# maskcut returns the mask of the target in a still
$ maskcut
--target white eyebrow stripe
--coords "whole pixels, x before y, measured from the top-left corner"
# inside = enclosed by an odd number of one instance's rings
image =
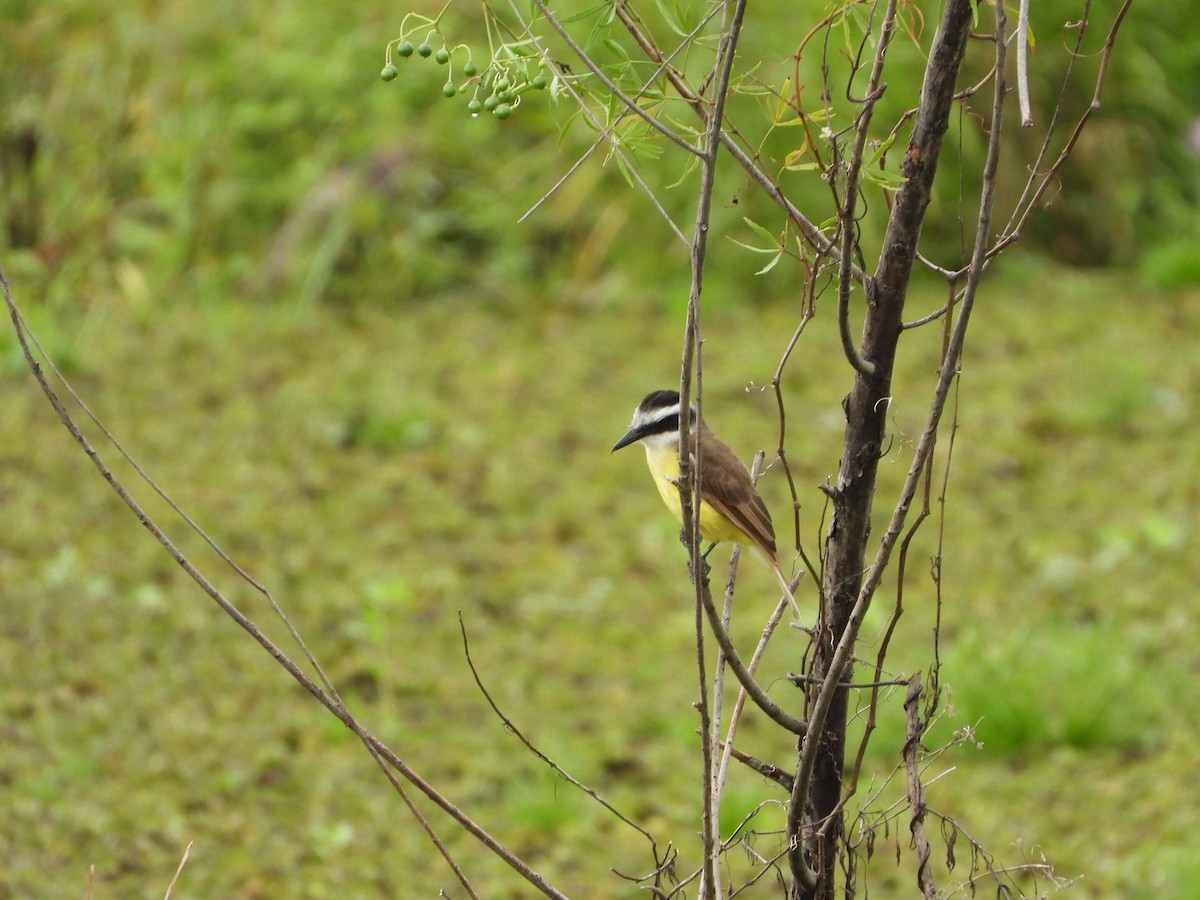
[[[673,416],[678,416],[680,412],[680,404],[676,403],[671,406],[644,412],[639,411],[641,419],[647,424],[662,421]]]

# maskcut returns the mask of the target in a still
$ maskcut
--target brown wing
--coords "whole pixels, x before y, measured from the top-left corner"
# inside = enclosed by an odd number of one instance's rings
[[[773,526],[769,511],[753,486],[747,469],[730,448],[705,427],[701,439],[701,498],[724,516],[758,545],[772,563],[777,564],[777,554]]]

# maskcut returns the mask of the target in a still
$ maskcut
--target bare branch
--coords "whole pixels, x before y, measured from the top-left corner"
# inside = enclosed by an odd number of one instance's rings
[[[788,809],[787,828],[795,846],[788,858],[795,878],[802,886],[810,865],[823,874],[822,896],[831,896],[832,858],[840,840],[847,690],[838,687],[852,658],[852,649],[882,570],[871,569],[864,580],[863,561],[890,394],[890,378],[917,241],[929,200],[972,19],[970,0],[949,0],[931,49],[921,98],[901,172],[905,179],[896,192],[876,272],[870,283],[862,354],[878,368],[870,375],[858,372],[844,406],[848,419],[837,485],[830,490],[834,514],[826,538],[825,596],[813,672],[825,681],[809,702],[810,733],[802,743],[796,782]],[[902,522],[912,495],[907,482],[894,516]],[[936,393],[928,427],[935,431],[941,412]],[[885,534],[885,562],[897,535]],[[948,379],[954,367],[947,364],[942,373]],[[990,191],[983,207],[990,214]],[[916,472],[925,465],[922,452]]]
[[[59,369],[20,315],[18,310],[14,325],[20,338],[23,334],[38,351],[46,365],[73,401],[139,477],[240,579],[265,598],[270,608],[284,625],[290,637],[296,642],[324,688],[337,703],[342,704],[340,696],[302,637],[268,588],[252,576],[225,551],[209,533],[205,530],[168,494],[159,485],[76,391],[71,383]],[[15,307],[8,296],[11,316]]]
[[[883,69],[895,21],[897,0],[888,0],[881,32],[875,53],[867,90],[856,124],[854,142],[850,156],[846,163],[846,181],[844,199],[839,214],[839,226],[841,233],[841,251],[839,260],[837,313],[840,337],[844,354],[854,369],[865,375],[872,375],[875,369],[874,364],[861,356],[850,332],[849,317],[849,299],[851,288],[850,265],[857,246],[856,212],[863,158],[874,108],[887,87],[882,82]],[[871,289],[871,280],[865,282],[868,295]]]
[[[703,652],[703,614],[707,613],[715,631],[721,628],[704,573],[705,564],[700,551],[700,526],[698,512],[701,494],[702,448],[698,430],[695,450],[691,448],[690,416],[680,415],[679,482],[683,530],[687,537],[694,584],[702,733],[706,736],[702,742],[704,820],[703,827],[704,858],[701,897],[716,897],[719,881],[718,836],[714,834],[713,796],[711,791],[714,775],[712,752],[706,735],[712,726],[706,719],[708,712]],[[688,410],[694,362],[697,387],[697,409],[701,409],[701,385],[698,359],[700,343],[699,315],[718,147],[717,140],[720,133],[731,73],[745,12],[746,0],[735,0],[728,24],[723,30],[715,64],[716,75],[711,114],[704,137],[700,183],[698,187],[696,221],[691,249],[691,279],[681,365],[680,410]],[[722,645],[731,666],[741,681],[740,666],[726,632],[728,647]]]
[[[761,775],[778,784],[790,792],[794,781],[794,774],[777,766],[767,763],[741,751],[734,747],[729,747],[729,751],[733,759],[745,765]]]
[[[727,631],[721,623],[720,617],[707,586],[707,581],[703,578],[699,580],[706,586],[702,592],[702,605],[708,616],[709,624],[730,668],[734,673],[742,687],[763,713],[789,732],[802,736],[807,730],[808,726],[806,722],[791,715],[772,701],[760,684],[755,680],[751,672],[738,653]]]
[[[747,688],[743,685],[738,694],[730,718],[723,746],[724,750],[716,775],[714,792],[718,808],[720,799],[727,775],[729,759],[734,749],[733,743],[737,733],[747,696]],[[747,668],[747,672],[750,676],[754,675],[767,645],[788,607],[787,598],[782,598],[769,618]]]
[[[926,422],[900,497],[873,561],[864,578],[859,599],[868,598],[878,584],[903,525],[922,470],[935,444],[938,427],[951,384],[956,376],[967,329],[984,266],[996,189],[996,173],[998,168],[1004,94],[1006,90],[1004,75],[1005,42],[1003,38],[1006,19],[1003,4],[996,6],[996,78],[987,155],[983,171],[983,184],[972,261],[968,269],[967,282],[959,310],[959,317],[951,334]]]
[[[1022,127],[1029,127],[1033,125],[1029,93],[1028,53],[1029,39],[1029,0],[1020,0],[1018,14],[1018,22],[1015,37],[1017,44],[1017,80],[1019,107]]]

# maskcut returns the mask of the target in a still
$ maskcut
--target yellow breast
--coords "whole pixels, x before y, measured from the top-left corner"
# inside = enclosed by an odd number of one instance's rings
[[[663,502],[676,518],[682,522],[682,511],[677,483],[679,475],[677,446],[653,447],[646,443],[647,463]],[[702,538],[706,541],[714,543],[725,542],[734,542],[753,547],[753,542],[724,516],[702,501],[699,506],[699,525]]]

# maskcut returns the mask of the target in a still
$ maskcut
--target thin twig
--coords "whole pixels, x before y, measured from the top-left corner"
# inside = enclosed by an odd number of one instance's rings
[[[747,697],[747,689],[743,686],[739,691],[731,713],[724,743],[724,748],[715,779],[714,792],[718,807],[728,772],[729,761]],[[769,641],[788,607],[787,597],[781,599],[764,627],[761,637],[753,653],[747,669],[748,675],[754,675]]]
[[[534,0],[535,4],[550,25],[611,95],[619,100],[623,106],[669,140],[692,155],[703,156],[701,149],[693,145],[651,115],[637,102],[637,98],[632,98],[625,94],[619,87],[575,40],[542,0]],[[514,11],[519,12],[513,3]]]
[[[730,749],[731,757],[766,778],[780,785],[786,790],[790,791],[794,781],[794,773],[773,764],[768,763],[733,747]]]
[[[30,346],[30,330],[13,299],[4,273],[0,269],[0,287],[27,365],[64,426],[101,474],[142,525],[196,584],[306,690],[355,734],[373,755],[377,755],[448,814],[467,831],[546,896],[565,900],[565,896],[511,850],[484,829],[462,810],[417,773],[352,716],[343,703],[316,683],[251,620],[236,607],[179,549],[116,477],[78,426],[47,379]]]
[[[223,549],[211,535],[168,494],[159,485],[77,392],[21,317],[18,327],[38,352],[48,368],[69,396],[138,476],[238,577],[267,600],[269,607],[283,623],[289,635],[299,647],[326,691],[339,705],[343,702],[332,682],[318,662],[300,634],[268,588],[252,576]]]
[[[788,485],[792,509],[792,526],[795,549],[817,586],[817,590],[821,591],[821,582],[818,574],[803,548],[800,532],[799,513],[800,508],[799,497],[793,474],[786,453],[786,410],[783,396],[782,381],[783,370],[807,325],[815,316],[817,266],[810,270],[806,285],[808,296],[801,318],[780,358],[770,383],[774,393],[779,426],[776,451]]]
[[[712,686],[712,700],[710,730],[704,737],[708,741],[710,754],[715,757],[720,751],[722,722],[724,714],[724,692],[726,665],[723,651],[718,647]],[[735,543],[730,555],[722,613],[722,623],[728,629],[731,620],[736,578],[741,556],[741,547]],[[720,811],[724,783],[719,763],[708,788],[711,794],[710,812],[714,819],[712,826],[713,832],[720,838]],[[763,457],[761,450],[755,456],[751,469],[751,479],[755,479]]]
[[[913,540],[930,513],[931,484],[934,458],[932,451],[928,456],[923,480],[922,507],[901,541],[897,560],[895,602],[876,654],[875,673],[867,708],[867,715],[851,775],[846,781],[848,786],[842,805],[856,792],[867,748],[876,726],[881,687],[898,686],[909,681],[880,681],[892,640],[904,611],[904,598],[909,550]],[[949,290],[951,301],[954,295],[953,284]],[[945,339],[949,339],[948,318]]]
[[[679,854],[669,842],[661,859],[651,872],[643,876],[627,875],[614,868],[610,868],[611,872],[619,878],[644,886],[650,891],[655,900],[664,900],[669,896],[662,886],[664,877],[674,881],[674,866]],[[652,884],[644,884],[652,880]]]
[[[723,651],[718,648],[712,692],[712,721],[708,739],[714,755],[720,751],[726,663]],[[741,545],[735,544],[730,554],[722,614],[722,624],[728,629],[731,618],[736,580],[741,554]],[[711,786],[713,815],[718,818],[714,824],[714,831],[719,835],[719,817],[725,778],[727,759],[726,755],[719,764]],[[756,484],[760,475],[764,454],[761,450],[755,454],[750,470],[751,481]],[[739,710],[736,703],[730,727],[736,729],[734,719],[739,718]],[[751,672],[756,664],[752,659]],[[727,743],[732,739],[727,737]]]
[[[525,221],[550,199],[584,163],[602,143],[608,142],[614,149],[618,146],[612,134],[628,113],[623,111],[607,126],[602,125],[586,106],[582,97],[564,77],[563,83],[584,114],[600,133],[588,149],[551,188],[546,191],[518,220],[518,224]],[[688,47],[690,42],[708,23],[717,14],[718,8],[714,7],[681,42],[677,48],[659,64],[659,68],[648,77],[642,87],[632,99],[637,102],[654,81],[666,68],[674,57]],[[510,7],[544,61],[548,63],[552,60],[549,52],[532,29],[532,24],[524,19],[520,9],[514,1],[510,0]],[[655,196],[651,193],[651,199],[659,213],[668,223],[676,237],[687,246],[688,240]],[[626,168],[631,168],[633,162],[626,160]]]
[[[857,247],[856,212],[863,158],[874,108],[887,86],[882,81],[883,70],[896,16],[897,0],[888,0],[881,31],[875,53],[867,90],[857,119],[854,141],[850,156],[846,163],[846,183],[843,200],[838,216],[841,235],[841,251],[839,263],[837,316],[843,353],[854,369],[868,377],[876,371],[874,363],[862,357],[851,334],[849,320],[849,300],[851,289],[850,265]],[[864,283],[869,302],[872,280],[868,278]]]
[[[169,900],[184,867],[189,857],[194,842],[189,841],[178,864],[177,868],[171,881],[169,884],[164,896],[164,900]]]
[[[721,147],[734,158],[747,174],[782,211],[799,230],[807,242],[820,254],[838,258],[839,251],[835,243],[825,236],[820,227],[805,216],[760,164],[739,145],[733,134],[726,130],[727,122],[722,122],[718,137]],[[653,41],[640,27],[624,3],[618,3],[615,8],[616,16],[625,26],[641,49],[652,62],[661,63],[664,57]],[[704,123],[708,125],[710,113],[704,97],[694,90],[674,66],[667,66],[665,72],[670,83]],[[859,282],[867,277],[860,266],[853,264],[850,270],[851,276]]]
[[[429,820],[416,804],[412,797],[382,757],[376,753],[371,753],[377,764],[394,789],[399,795],[411,814],[420,826],[468,895],[473,900],[481,900],[466,874],[438,834]]]
[[[860,592],[860,599],[869,598],[877,586],[902,529],[921,473],[936,442],[937,431],[952,381],[956,378],[966,333],[983,269],[996,190],[996,176],[999,158],[1003,103],[1006,86],[1004,75],[1005,43],[1003,39],[1006,17],[1002,3],[996,8],[996,79],[987,156],[984,165],[980,204],[972,261],[967,274],[967,283],[959,311],[959,318],[950,337],[926,422],[897,504],[874,559],[867,571]],[[843,636],[847,658],[852,641],[847,641],[848,634]]]
[[[908,683],[908,679],[887,679],[863,682],[855,681],[837,683],[837,687],[855,690],[861,690],[902,686]],[[823,679],[804,674],[790,673],[785,677],[791,682],[798,685],[823,683]]]
[[[1019,4],[1017,28],[1015,38],[1017,45],[1017,83],[1019,108],[1022,127],[1031,127],[1033,123],[1029,92],[1028,52],[1029,42],[1029,0],[1020,0]]]
[[[563,78],[561,83],[591,124],[609,144],[613,152],[622,162],[626,173],[648,199],[676,236],[686,245],[688,241],[652,189],[646,182],[636,167],[612,134],[594,114],[569,79]],[[549,61],[551,57],[546,49],[534,39],[537,48],[543,59]],[[521,217],[522,221],[546,200],[553,191],[544,195],[531,210]],[[510,4],[515,14],[520,18],[520,12],[514,1],[510,0]],[[556,190],[569,177],[569,173],[555,186]]]
[[[734,646],[729,634],[720,621],[720,614],[715,605],[705,579],[700,579],[705,586],[702,592],[702,605],[708,617],[709,624],[729,666],[746,692],[762,712],[786,730],[797,735],[805,734],[809,725],[803,720],[792,716],[772,701],[760,683],[756,681]]]
[[[471,656],[468,636],[461,610],[458,615],[465,659],[475,683],[486,701],[501,722],[504,729],[515,736],[534,756],[547,765],[560,777],[596,801],[620,820],[646,838],[655,849],[654,854],[657,862],[657,843],[652,835],[617,809],[594,790],[574,777],[529,740],[506,714],[501,710],[484,684]]]
[[[1101,50],[1099,70],[1096,79],[1091,102],[1086,110],[1082,113],[1066,143],[1055,160],[1044,174],[1038,186],[1027,200],[1024,206],[1014,213],[1013,220],[989,251],[987,256],[992,257],[1017,240],[1025,225],[1056,175],[1069,157],[1090,118],[1101,109],[1101,99],[1117,34],[1133,0],[1125,0],[1118,11]],[[1085,16],[1079,27],[1083,29],[1087,20]]]
[[[691,247],[691,280],[682,351],[680,385],[680,405],[679,488],[683,531],[689,550],[689,562],[695,589],[695,627],[700,695],[698,704],[701,720],[703,787],[703,835],[704,857],[700,894],[701,898],[715,898],[719,881],[718,841],[714,831],[714,817],[712,805],[713,759],[707,736],[710,727],[703,647],[703,617],[708,614],[714,633],[724,632],[725,642],[721,645],[740,681],[739,662],[717,613],[707,582],[706,565],[701,554],[700,526],[698,513],[701,493],[702,449],[698,428],[694,448],[689,414],[691,385],[694,377],[697,384],[697,411],[702,415],[699,367],[700,339],[700,301],[703,285],[719,138],[734,60],[745,12],[746,0],[735,0],[727,25],[723,23],[715,64],[716,75],[710,112],[702,145],[700,182],[698,186],[695,225]]]

